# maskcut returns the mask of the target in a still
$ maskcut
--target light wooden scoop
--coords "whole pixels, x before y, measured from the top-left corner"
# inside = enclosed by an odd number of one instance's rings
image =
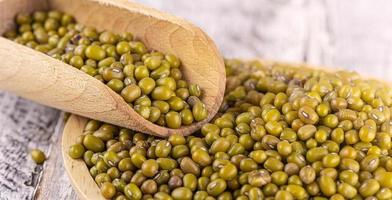
[[[201,100],[205,103],[209,116],[204,121],[188,126],[183,126],[179,129],[171,129],[153,124],[140,116],[123,100],[121,96],[114,92],[104,84],[71,66],[29,48],[0,37],[0,89],[12,92],[25,98],[72,113],[129,128],[138,131],[164,137],[174,133],[189,135],[197,130],[215,115],[222,101],[225,87],[225,74],[223,60],[212,40],[200,29],[182,19],[158,11],[126,0],[0,0],[0,35],[14,26],[13,21],[16,14],[23,12],[29,12],[40,10],[56,9],[74,15],[77,21],[85,25],[94,27],[100,30],[110,30],[118,33],[130,31],[149,48],[178,56],[182,62],[182,71],[186,80],[199,85],[203,90],[203,96]]]

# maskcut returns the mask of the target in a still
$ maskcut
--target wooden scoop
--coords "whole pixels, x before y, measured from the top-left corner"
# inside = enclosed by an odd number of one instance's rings
[[[125,127],[145,133],[165,137],[173,133],[180,133],[184,135],[189,135],[197,130],[215,115],[222,101],[225,87],[225,73],[223,59],[211,39],[200,29],[184,20],[126,0],[0,0],[0,35],[14,26],[13,20],[16,14],[23,12],[32,12],[38,10],[56,9],[72,15],[82,24],[94,27],[100,30],[109,30],[119,33],[128,31],[133,33],[138,39],[145,43],[148,48],[176,55],[182,62],[182,71],[186,80],[199,85],[203,90],[203,96],[201,100],[205,103],[209,116],[203,121],[187,126],[183,126],[179,129],[172,129],[156,125],[143,118],[138,114],[124,101],[122,97],[94,78],[80,71],[73,67],[39,52],[0,37],[0,89],[12,92],[25,98],[72,113]]]

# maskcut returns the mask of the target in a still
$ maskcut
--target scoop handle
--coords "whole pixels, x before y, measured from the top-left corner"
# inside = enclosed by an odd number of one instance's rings
[[[22,45],[16,43],[0,36],[0,89],[11,92],[23,97],[51,107],[84,116],[111,122],[121,119],[121,120],[129,120],[131,113],[127,113],[132,109],[127,108],[120,96],[115,93],[99,81],[77,69],[60,61]],[[129,125],[136,125],[136,120],[135,123]]]

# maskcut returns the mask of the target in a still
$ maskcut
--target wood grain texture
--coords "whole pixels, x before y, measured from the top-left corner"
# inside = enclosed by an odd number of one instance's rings
[[[197,83],[203,90],[203,95],[201,99],[205,104],[209,115],[205,120],[177,129],[162,127],[146,120],[138,114],[116,93],[94,78],[60,61],[33,50],[0,37],[0,60],[2,61],[0,71],[0,89],[7,90],[24,97],[58,109],[125,127],[138,131],[158,136],[165,137],[173,133],[179,133],[189,135],[197,130],[215,115],[223,98],[225,83],[225,76],[223,59],[211,39],[198,28],[181,19],[138,4],[120,0],[111,1],[73,0],[53,0],[48,2],[50,8],[60,10],[75,16],[78,21],[88,26],[93,26],[103,30],[111,30],[117,32],[132,32],[150,48],[166,53],[172,53],[178,56],[182,63],[182,68],[185,79],[193,83]],[[3,0],[3,6],[11,5],[13,0]],[[4,20],[9,19],[8,15],[4,15]]]
[[[381,78],[390,79],[392,67],[392,32],[390,24],[392,23],[392,2],[388,0],[369,1],[365,0],[289,0],[285,1],[269,0],[244,0],[239,4],[237,0],[200,0],[193,2],[178,0],[138,0],[140,2],[185,18],[198,25],[210,35],[225,56],[229,57],[252,58],[259,57],[277,60],[300,62],[309,62],[313,64],[324,64],[330,66],[339,66]],[[79,199],[67,180],[66,174],[61,166],[62,158],[58,140],[52,144],[52,150],[46,166],[55,166],[60,169],[56,174],[44,173],[41,183],[37,185],[37,193],[46,195],[37,195],[36,199],[43,200],[61,199],[68,200],[74,200]],[[0,199],[32,199],[28,194],[22,198],[13,198],[13,190],[7,187],[0,187]],[[10,106],[9,112],[13,112],[17,98],[10,98],[0,98],[0,108],[4,104]],[[1,126],[18,126],[8,123],[9,116],[0,113],[3,117],[0,121]],[[27,132],[20,132],[18,137],[24,137],[38,132],[34,130]],[[17,192],[26,194],[31,190],[24,187]],[[15,148],[10,146],[25,145],[8,143],[5,148]],[[16,179],[21,182],[29,180],[28,176]],[[36,146],[40,143],[35,140],[30,142],[31,146]],[[6,176],[7,170],[1,170],[0,176]],[[6,183],[8,180],[0,178],[0,184]],[[34,169],[33,163],[29,162],[27,167]],[[59,183],[53,181],[53,176],[60,180]],[[52,109],[48,109],[41,115],[46,115]],[[6,134],[0,130],[0,139]],[[50,170],[57,171],[45,167],[45,172]],[[4,12],[0,9],[0,15]],[[30,102],[30,106],[36,105]],[[45,143],[51,143],[50,139]],[[0,26],[4,25],[0,21]],[[14,158],[19,160],[23,158]]]

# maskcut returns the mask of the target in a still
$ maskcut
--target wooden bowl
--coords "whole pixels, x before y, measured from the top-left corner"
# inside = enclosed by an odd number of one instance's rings
[[[82,117],[75,115],[71,115],[67,121],[64,128],[61,145],[62,155],[66,171],[70,179],[72,185],[81,200],[102,200],[106,199],[102,195],[100,189],[90,174],[89,170],[87,166],[82,159],[73,159],[68,155],[68,151],[70,146],[76,143],[77,137],[83,134],[84,127],[88,120],[87,118]]]

